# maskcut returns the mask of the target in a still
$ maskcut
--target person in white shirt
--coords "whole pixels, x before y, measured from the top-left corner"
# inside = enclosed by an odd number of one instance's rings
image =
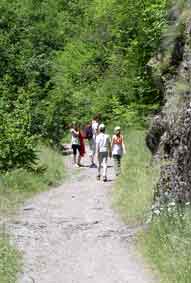
[[[95,159],[96,149],[96,139],[98,132],[98,127],[99,125],[97,117],[95,117],[92,121],[91,125],[92,131],[92,138],[90,142],[89,141],[90,147],[90,153],[91,163],[90,168],[97,168],[97,167],[94,160]]]
[[[100,180],[101,176],[101,168],[103,164],[103,181],[106,182],[107,180],[107,169],[108,155],[111,159],[111,140],[109,135],[107,134],[105,134],[105,126],[104,124],[100,124],[99,129],[99,133],[96,138],[96,149],[98,160],[98,172],[97,179]]]
[[[112,154],[114,162],[114,167],[116,176],[118,176],[120,174],[121,170],[121,159],[123,155],[126,151],[124,141],[123,135],[121,135],[121,128],[119,127],[115,127],[114,132],[115,133],[112,138],[112,146],[111,144],[112,150]]]
[[[71,135],[71,145],[73,152],[73,158],[74,166],[79,167],[80,165],[80,159],[81,161],[80,152],[80,138],[79,140],[80,131],[78,125],[74,122],[73,121],[72,128],[70,129]],[[78,153],[78,161],[77,158],[77,151]]]

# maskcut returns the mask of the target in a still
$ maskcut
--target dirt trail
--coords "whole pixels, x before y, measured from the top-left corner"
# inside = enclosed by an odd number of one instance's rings
[[[24,262],[24,271],[19,275],[18,283],[129,283],[152,283],[156,282],[144,265],[142,261],[135,252],[133,242],[133,238],[134,230],[122,224],[110,207],[110,193],[113,182],[113,168],[109,168],[109,176],[110,182],[104,183],[96,181],[96,169],[83,168],[76,174],[77,169],[73,169],[70,161],[68,158],[65,165],[72,170],[72,176],[66,180],[63,185],[48,192],[42,193],[33,199],[27,202],[9,226],[9,230],[19,250],[23,252]]]

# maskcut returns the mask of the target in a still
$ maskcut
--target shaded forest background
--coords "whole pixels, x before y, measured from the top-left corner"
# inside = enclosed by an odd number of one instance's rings
[[[104,0],[70,0],[14,0],[0,0],[0,59],[1,63],[0,76],[0,170],[7,170],[11,168],[20,167],[30,168],[36,158],[36,146],[39,140],[45,140],[53,144],[59,144],[69,124],[74,120],[78,121],[83,124],[88,122],[95,113],[101,113],[102,120],[120,123],[124,126],[144,126],[148,114],[160,108],[162,96],[153,83],[147,64],[157,50],[167,22],[167,0]]]

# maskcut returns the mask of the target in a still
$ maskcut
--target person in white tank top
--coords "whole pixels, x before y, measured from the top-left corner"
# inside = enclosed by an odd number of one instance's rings
[[[75,167],[79,167],[81,158],[80,155],[80,141],[79,137],[80,133],[79,126],[78,127],[77,123],[73,122],[72,125],[72,126],[70,130],[71,136],[71,145],[73,153],[73,162]],[[78,157],[77,159],[77,155],[78,153]]]

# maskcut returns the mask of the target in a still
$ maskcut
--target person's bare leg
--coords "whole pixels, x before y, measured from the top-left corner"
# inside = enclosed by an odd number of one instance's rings
[[[92,147],[92,164],[95,169],[97,166],[95,162],[96,150],[96,140],[94,137]]]
[[[95,164],[94,163],[94,158],[93,151],[90,156],[91,160],[91,165]]]
[[[109,158],[105,157],[103,159],[103,181],[107,181],[107,159]]]
[[[78,163],[77,163],[80,167],[81,165],[81,156],[79,154],[78,159]]]
[[[94,162],[95,158],[95,152],[93,152],[92,155],[92,161],[91,159],[92,164],[96,165],[95,164],[95,160]]]
[[[74,153],[73,158],[74,166],[76,163],[76,153],[75,155]]]
[[[98,172],[97,179],[100,180],[101,172],[102,159],[99,153],[98,160]]]

